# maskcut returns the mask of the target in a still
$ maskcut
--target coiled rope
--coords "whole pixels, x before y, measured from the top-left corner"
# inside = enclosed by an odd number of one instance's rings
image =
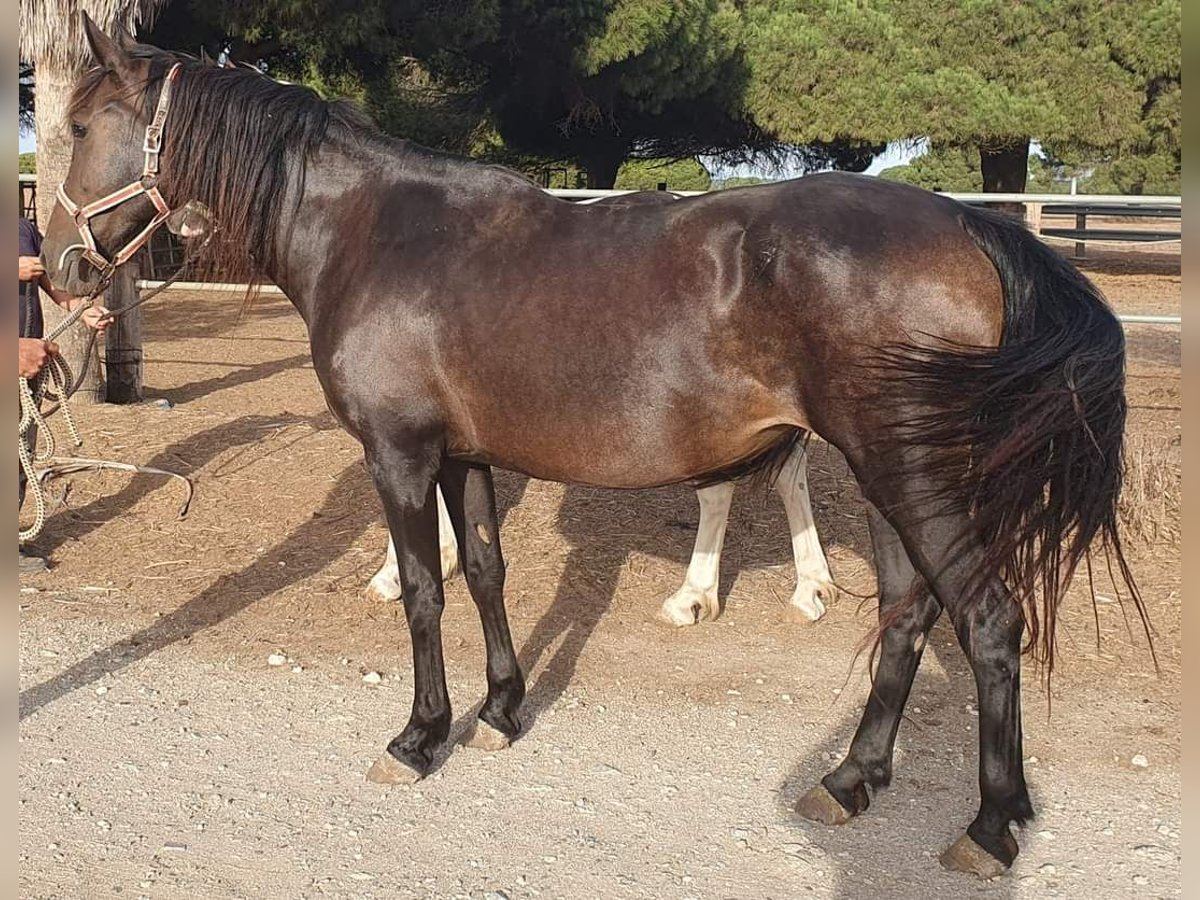
[[[94,330],[90,335],[81,372],[73,381],[70,366],[61,355],[50,355],[39,372],[31,381],[19,376],[20,414],[18,432],[18,453],[20,466],[34,501],[34,520],[28,527],[18,530],[18,544],[23,545],[36,539],[44,528],[48,511],[44,483],[56,468],[56,440],[46,420],[56,412],[60,412],[75,447],[82,447],[83,439],[74,419],[68,400],[77,390],[86,376],[94,349],[96,334]],[[163,470],[101,460],[87,460],[88,466],[80,466],[81,460],[60,460],[61,465],[74,472],[86,468],[111,468],[171,476],[183,480],[187,486],[187,498],[180,510],[180,519],[186,514],[193,490],[191,483],[185,476]],[[47,341],[53,341],[77,323],[109,284],[102,283],[43,338]],[[183,265],[161,285],[127,306],[110,312],[108,318],[115,320],[156,296],[180,278],[187,267]],[[46,468],[39,474],[34,464],[44,464]],[[28,436],[34,428],[37,432],[31,441]]]

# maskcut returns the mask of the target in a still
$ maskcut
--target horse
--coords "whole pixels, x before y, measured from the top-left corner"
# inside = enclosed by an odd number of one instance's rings
[[[774,485],[784,504],[789,521],[797,583],[787,606],[787,617],[792,621],[815,622],[824,616],[827,604],[837,593],[813,520],[807,484],[806,454],[801,446],[785,462]],[[721,614],[718,594],[720,558],[734,491],[733,482],[725,482],[697,490],[700,517],[696,540],[682,586],[663,601],[658,618],[674,626],[686,626],[717,618]],[[365,592],[370,599],[394,601],[403,596],[394,542],[389,539],[384,563],[371,579]],[[441,569],[444,580],[458,571],[457,544],[441,490],[437,492]],[[639,191],[582,202],[617,207],[670,203],[681,196],[671,192],[661,191]]]
[[[848,754],[797,803],[799,814],[821,823],[842,824],[867,810],[871,792],[890,784],[895,737],[927,634],[944,609],[975,676],[979,717],[979,807],[965,831],[940,857],[947,868],[991,877],[1011,865],[1019,849],[1010,827],[1033,817],[1022,761],[1020,674],[1025,653],[1053,668],[1058,603],[1089,550],[1104,550],[1144,615],[1117,528],[1125,418],[1124,332],[1102,295],[1077,269],[1015,221],[917,188],[863,176],[829,173],[645,206],[576,205],[551,196],[517,173],[382,136],[355,107],[250,71],[220,68],[104,33],[88,20],[84,27],[97,64],[78,83],[69,112],[75,148],[43,248],[50,276],[76,292],[97,291],[148,227],[190,200],[206,204],[218,224],[207,250],[226,278],[271,277],[295,305],[307,326],[315,371],[333,416],[360,442],[395,545],[413,657],[414,693],[410,719],[366,774],[373,783],[411,783],[426,775],[452,723],[439,628],[444,602],[439,566],[436,489],[441,488],[485,635],[487,692],[469,744],[498,750],[518,736],[524,686],[504,607],[504,573],[491,466],[553,481],[630,489],[685,483],[706,486],[755,473],[769,478],[809,431],[841,450],[865,498],[879,585],[879,618],[870,691]]]

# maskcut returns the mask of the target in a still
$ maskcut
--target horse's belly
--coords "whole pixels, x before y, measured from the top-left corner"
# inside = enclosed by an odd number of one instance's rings
[[[667,428],[624,423],[603,427],[580,427],[547,426],[500,430],[474,434],[471,438],[451,433],[449,444],[450,455],[490,464],[545,480],[617,488],[647,488],[686,481],[726,469],[761,453],[785,437],[796,425],[774,418],[756,420],[729,421],[718,426],[707,422],[679,423]]]

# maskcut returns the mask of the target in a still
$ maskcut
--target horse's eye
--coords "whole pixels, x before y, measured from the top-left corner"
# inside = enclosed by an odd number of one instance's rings
[[[85,137],[87,133],[87,129],[86,126],[73,122],[71,126],[72,135],[77,139],[81,139]]]

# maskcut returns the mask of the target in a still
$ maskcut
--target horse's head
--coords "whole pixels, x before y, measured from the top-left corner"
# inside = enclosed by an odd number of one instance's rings
[[[69,112],[73,146],[70,166],[49,222],[43,248],[46,267],[54,282],[76,293],[89,293],[117,266],[125,262],[171,212],[158,189],[158,135],[148,130],[166,104],[160,102],[163,90],[147,90],[170,82],[165,76],[174,59],[168,54],[135,44],[126,34],[114,39],[103,32],[86,14],[82,14],[86,37],[97,65],[80,80]]]

